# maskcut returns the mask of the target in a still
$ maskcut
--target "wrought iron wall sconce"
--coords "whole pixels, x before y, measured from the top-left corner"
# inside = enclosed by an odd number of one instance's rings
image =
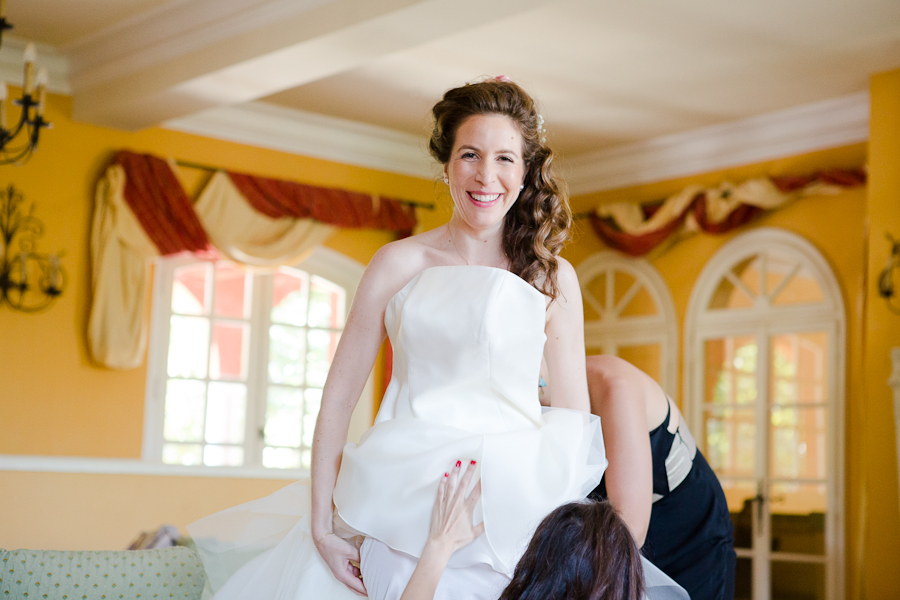
[[[0,234],[2,241],[0,252],[0,306],[7,304],[13,309],[30,313],[39,312],[49,307],[65,290],[67,279],[66,274],[60,263],[60,254],[52,255],[38,254],[35,241],[45,232],[41,221],[34,216],[34,204],[25,212],[23,195],[11,184],[4,190],[0,190]]]
[[[889,310],[900,315],[900,301],[898,301],[898,294],[895,289],[893,276],[895,271],[900,269],[900,240],[896,240],[889,234],[885,234],[891,245],[891,253],[889,257],[887,267],[883,270],[878,279],[878,294],[885,299],[888,305]]]

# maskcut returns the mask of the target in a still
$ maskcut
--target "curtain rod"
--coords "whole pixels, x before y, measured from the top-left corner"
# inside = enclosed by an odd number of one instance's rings
[[[185,160],[175,159],[177,165],[189,168],[213,172],[226,170],[223,168]],[[428,210],[435,210],[435,204],[408,200],[401,200],[396,200],[401,204],[411,206],[415,208],[420,208]]]

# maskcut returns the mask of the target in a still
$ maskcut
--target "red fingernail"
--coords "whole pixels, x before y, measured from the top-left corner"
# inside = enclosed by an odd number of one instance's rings
[[[470,464],[473,465],[477,464],[476,463],[475,459],[474,461],[473,459]]]
[[[448,477],[449,475],[450,474],[445,472],[444,477]]]
[[[457,461],[455,466],[458,467],[462,466],[461,465],[461,461]]]

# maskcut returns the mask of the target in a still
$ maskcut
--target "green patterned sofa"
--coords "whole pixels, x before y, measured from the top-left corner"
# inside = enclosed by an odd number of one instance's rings
[[[176,546],[158,550],[118,551],[0,550],[0,600],[12,599],[93,600],[148,600],[161,599],[198,600],[210,596],[209,589],[204,591],[206,577],[196,552],[188,547]]]

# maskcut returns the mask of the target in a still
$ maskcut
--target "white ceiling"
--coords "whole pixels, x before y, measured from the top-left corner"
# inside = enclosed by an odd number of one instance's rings
[[[132,130],[162,123],[173,127],[289,149],[327,146],[330,138],[363,156],[368,148],[398,162],[394,171],[424,173],[396,156],[400,145],[420,149],[429,124],[429,108],[445,89],[487,75],[506,74],[529,89],[540,101],[553,146],[582,170],[645,148],[670,147],[672,157],[702,139],[742,146],[736,132],[753,143],[763,129],[770,136],[818,136],[813,144],[858,142],[867,116],[865,95],[870,74],[900,67],[900,3],[896,0],[628,0],[161,0],[9,0],[7,14],[15,36],[39,42],[46,57],[69,64],[61,89],[72,89],[75,119]],[[581,172],[580,192],[610,185],[594,174],[592,182]],[[285,131],[300,137],[315,134],[318,144],[292,144]],[[715,148],[706,148],[706,158],[721,156]]]

